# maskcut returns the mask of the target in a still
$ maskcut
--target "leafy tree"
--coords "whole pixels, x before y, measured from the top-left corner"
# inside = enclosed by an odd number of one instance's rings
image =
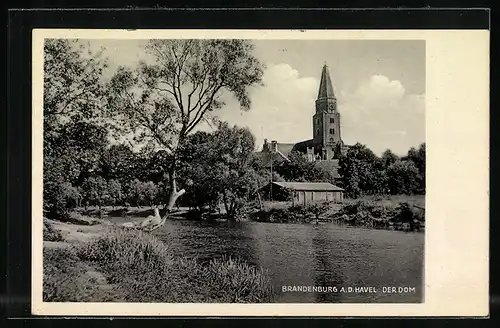
[[[113,205],[113,209],[116,205],[116,203],[120,202],[123,198],[122,187],[119,181],[113,179],[108,181],[108,191],[109,197]]]
[[[258,187],[258,174],[251,167],[244,170],[227,170],[227,168],[222,170],[223,173],[221,179],[221,191],[223,203],[226,211],[230,219],[235,219],[240,213],[249,199],[251,199],[256,194]]]
[[[103,90],[101,80],[102,72],[106,65],[100,54],[93,54],[86,51],[83,45],[78,46],[78,40],[50,39],[45,41],[44,48],[44,103],[43,107],[44,119],[44,209],[51,216],[61,215],[65,212],[60,210],[70,186],[76,186],[84,177],[83,173],[94,168],[95,159],[103,140],[103,129],[98,128],[91,120],[96,117],[97,111],[102,105]],[[71,189],[70,195],[76,190]]]
[[[100,213],[101,212],[103,203],[109,198],[108,184],[102,177],[97,175],[98,176],[92,176],[86,179],[83,183],[81,187],[85,199],[96,204],[97,204]]]
[[[113,119],[111,126],[118,135],[133,133],[136,143],[149,145],[156,149],[163,149],[168,155],[163,166],[169,177],[170,191],[167,207],[170,211],[179,197],[185,193],[185,189],[177,190],[177,173],[179,169],[179,150],[201,121],[209,119],[208,114],[223,106],[224,102],[220,98],[224,92],[233,94],[245,110],[250,108],[250,99],[246,88],[261,81],[262,67],[252,53],[253,46],[249,41],[243,40],[151,40],[146,48],[155,63],[149,64],[142,62],[136,71],[121,67],[108,86],[111,91],[109,99],[108,115]]]
[[[384,178],[380,172],[383,166],[381,160],[369,149],[364,145],[358,143],[349,148],[346,154],[339,157],[339,173],[342,178],[342,183],[347,194],[351,197],[356,197],[366,193],[376,193],[382,191]]]
[[[389,167],[392,164],[398,160],[399,160],[399,157],[393,153],[390,149],[388,149],[382,154],[381,159],[383,164],[385,168]]]
[[[127,198],[131,204],[135,205],[136,206],[140,206],[144,204],[145,200],[143,188],[143,183],[139,180],[136,177],[134,180],[130,181],[127,187]]]
[[[306,182],[333,182],[332,176],[325,170],[321,168],[316,166],[313,162],[308,161],[301,153],[296,152],[292,152],[289,157],[289,161],[282,162],[281,164],[276,166],[276,171],[280,177],[287,181]]]
[[[44,192],[46,198],[52,200],[45,205],[45,209],[46,215],[50,218],[54,218],[61,219],[67,218],[69,211],[79,205],[81,199],[81,195],[78,189],[70,184],[69,182],[60,182],[57,181],[45,183]]]
[[[188,194],[189,204],[200,209],[209,206],[212,210],[218,205],[219,201],[223,204],[229,217],[236,218],[240,213],[247,201],[252,197],[256,196],[260,177],[251,165],[255,143],[255,138],[247,128],[231,127],[226,123],[220,123],[217,130],[212,133],[198,132],[188,137],[180,153],[179,160],[182,164],[181,173],[188,186]]]
[[[131,148],[124,144],[118,144],[116,145],[112,145],[108,148],[104,150],[100,159],[100,172],[105,179],[112,180],[118,180],[122,186],[133,179],[138,176],[138,171],[137,165],[138,161],[137,155],[131,149]]]
[[[65,153],[58,155],[63,156],[71,157],[73,161],[79,167],[79,174],[76,182],[74,183],[81,184],[88,177],[99,172],[99,167],[101,156],[108,144],[107,137],[107,131],[104,127],[91,123],[83,121],[79,121],[65,126],[61,135],[65,140],[60,151]]]
[[[135,180],[131,181],[128,187],[127,197],[131,202],[137,206],[141,206],[146,205],[152,206],[158,198],[159,189],[157,185],[150,181],[146,182],[141,181],[137,179],[133,179]]]
[[[151,206],[153,206],[155,199],[157,198],[158,190],[157,186],[151,181],[147,181],[149,182],[143,182],[142,191],[143,189],[144,197],[145,201]]]

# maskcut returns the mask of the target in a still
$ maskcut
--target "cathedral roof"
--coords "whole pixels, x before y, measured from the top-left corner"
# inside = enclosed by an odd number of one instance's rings
[[[328,67],[326,64],[323,67],[320,81],[320,85],[317,99],[326,98],[335,98],[335,97]]]
[[[333,160],[323,161],[319,161],[315,162],[315,165],[325,170],[331,174],[333,178],[340,178],[340,174],[338,172],[339,165],[339,161],[336,159],[331,159]]]
[[[313,139],[309,139],[309,140],[302,141],[297,143],[293,146],[292,151],[296,151],[304,153],[306,153],[308,148],[314,147],[314,144]]]

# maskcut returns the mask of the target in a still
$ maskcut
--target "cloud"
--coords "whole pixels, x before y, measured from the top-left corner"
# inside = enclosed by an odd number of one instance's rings
[[[359,142],[365,144],[376,153],[380,154],[388,148],[397,154],[404,155],[410,147],[417,146],[425,140],[425,95],[408,94],[400,81],[392,80],[382,75],[374,75],[362,82],[351,92],[341,91],[337,93],[342,123],[342,137],[345,143],[352,144]],[[300,76],[299,72],[289,65],[283,64],[268,64],[263,76],[264,86],[253,87],[250,91],[252,106],[250,111],[246,112],[241,111],[236,100],[230,96],[225,99],[227,105],[216,113],[219,118],[235,125],[248,127],[256,138],[256,144],[259,149],[265,138],[282,142],[293,143],[312,138],[312,116],[315,111],[315,102],[319,85],[319,78]],[[203,124],[199,129],[208,130],[207,124]]]
[[[248,127],[256,138],[257,147],[261,147],[264,139],[293,143],[311,138],[312,132],[312,118],[315,108],[314,102],[317,94],[318,80],[310,77],[301,77],[298,71],[287,64],[268,64],[263,76],[263,86],[258,86],[251,88],[250,93],[252,103],[250,111],[244,112],[240,110],[235,98],[225,99],[227,105],[217,113],[219,118],[227,121],[231,124]]]
[[[375,75],[362,82],[353,93],[341,93],[339,97],[339,104],[342,120],[342,127],[343,139],[347,144],[358,142],[365,144],[375,152],[379,154],[388,148],[398,154],[404,155],[410,147],[416,146],[425,140],[425,95],[418,95],[406,94],[404,86],[397,80],[392,80],[382,75]]]

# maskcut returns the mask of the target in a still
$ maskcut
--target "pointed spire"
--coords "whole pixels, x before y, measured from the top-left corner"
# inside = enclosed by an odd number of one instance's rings
[[[335,98],[335,97],[332,84],[328,67],[326,63],[326,61],[323,67],[318,95],[317,99],[326,98]]]

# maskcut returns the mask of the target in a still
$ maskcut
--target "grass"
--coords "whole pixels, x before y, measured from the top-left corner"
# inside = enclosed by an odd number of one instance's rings
[[[95,302],[120,301],[119,295],[106,280],[102,273],[94,269],[77,257],[76,250],[72,247],[66,247],[64,248],[45,248],[43,262],[44,277],[43,282],[43,300],[47,302],[83,302],[91,300]]]
[[[121,300],[127,302],[207,302],[230,303],[236,302],[249,303],[270,302],[273,295],[272,285],[265,271],[259,268],[253,267],[239,260],[228,258],[212,260],[209,264],[202,265],[197,260],[176,256],[167,245],[150,234],[116,228],[109,228],[101,236],[89,242],[66,249],[46,249],[44,256],[44,300],[49,301],[98,301],[107,300],[111,297],[113,301]],[[99,271],[104,279],[96,279],[96,271]],[[94,279],[87,279],[89,268]]]

